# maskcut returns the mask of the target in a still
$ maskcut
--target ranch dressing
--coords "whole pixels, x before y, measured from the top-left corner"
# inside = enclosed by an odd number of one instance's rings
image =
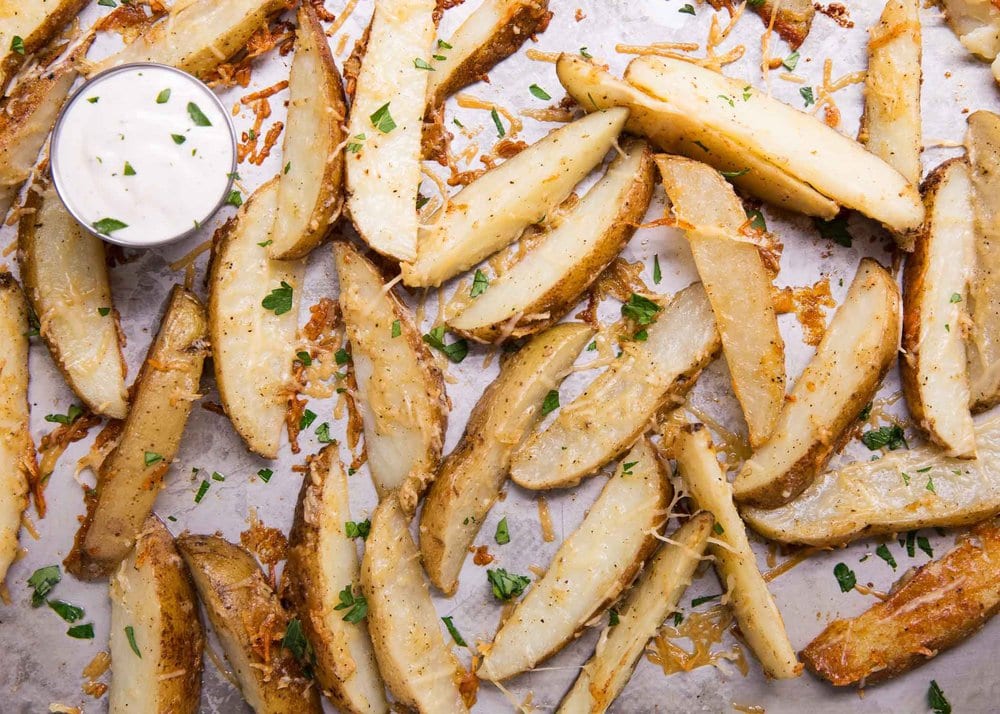
[[[125,245],[156,245],[184,236],[202,225],[228,198],[236,168],[236,141],[230,120],[212,91],[190,75],[163,65],[138,64],[119,67],[97,76],[78,91],[64,110],[56,126],[51,149],[52,174],[57,191],[70,213],[85,227],[109,241]]]

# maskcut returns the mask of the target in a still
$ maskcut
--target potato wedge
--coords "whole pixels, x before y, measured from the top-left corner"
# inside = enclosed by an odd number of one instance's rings
[[[939,559],[928,563],[898,581],[888,599],[877,603],[864,613],[854,618],[834,621],[803,650],[802,658],[809,670],[837,686],[857,685],[864,686],[893,677],[921,665],[941,652],[958,644],[974,634],[1000,610],[1000,526],[994,521],[975,527],[955,548]]]
[[[0,587],[2,587],[8,568],[19,555],[18,535],[20,530],[22,514],[28,505],[28,476],[35,468],[35,451],[29,429],[28,375],[29,328],[27,303],[19,285],[9,272],[0,272],[0,424],[4,425],[0,433]]]
[[[435,59],[429,64],[432,68],[428,85],[428,108],[432,110],[443,103],[452,94],[468,85],[481,80],[493,66],[516,52],[527,39],[545,30],[552,13],[548,11],[549,0],[484,0],[447,40],[448,50],[439,54],[445,59]]]
[[[458,576],[468,551],[507,476],[511,457],[515,448],[542,416],[541,407],[550,390],[557,388],[569,368],[594,332],[589,326],[578,323],[564,323],[552,327],[534,337],[525,345],[502,361],[498,377],[488,386],[471,413],[461,441],[445,459],[424,503],[419,528],[419,542],[424,568],[433,584],[448,595],[454,595],[458,585]]]
[[[790,45],[793,49],[797,49],[804,41],[810,31],[815,14],[815,8],[810,0],[763,0],[763,2],[751,4],[751,9],[760,16],[764,24],[770,26],[773,16],[773,26],[778,35]]]
[[[270,238],[278,210],[279,184],[277,177],[258,189],[242,206],[237,216],[216,233],[209,276],[209,332],[213,349],[213,364],[221,402],[232,423],[251,451],[269,459],[276,459],[286,414],[297,340],[299,297],[304,280],[305,267],[302,261],[282,261],[269,259],[264,244]],[[278,309],[265,308],[262,303],[276,290],[283,290],[285,285],[291,287],[291,301],[287,311],[278,314]]]
[[[976,242],[976,271],[969,287],[970,314],[972,322],[968,346],[971,407],[976,412],[985,410],[1000,402],[1000,199],[1000,116],[991,112],[977,111],[968,117],[968,130],[965,141],[972,172],[977,237]]]
[[[159,332],[152,344],[132,390],[132,404],[122,426],[117,443],[98,469],[96,490],[87,499],[87,514],[77,533],[73,549],[64,561],[67,570],[80,579],[91,580],[110,575],[127,555],[150,513],[165,476],[176,453],[194,401],[199,397],[198,388],[207,349],[207,322],[204,310],[196,295],[176,285],[170,295]]]
[[[590,115],[557,129],[497,167],[487,172],[456,194],[421,227],[417,257],[402,265],[403,282],[408,286],[433,287],[482,261],[516,240],[527,226],[538,222],[569,195],[573,189],[607,154],[623,127],[628,114],[626,110],[616,109]]]
[[[617,607],[618,624],[604,627],[593,656],[583,667],[573,686],[563,699],[557,714],[603,714],[627,684],[648,642],[655,634],[667,616],[674,610],[691,581],[712,532],[713,520],[710,514],[704,512],[696,515],[670,535],[670,542],[663,545],[644,568],[636,583]]]
[[[568,92],[585,111],[592,112],[618,106],[630,108],[626,130],[645,136],[661,150],[699,160],[707,160],[717,169],[731,173],[734,184],[774,205],[811,216],[832,219],[839,211],[837,204],[808,185],[765,159],[749,153],[724,134],[701,123],[696,118],[678,115],[671,106],[613,76],[609,72],[578,55],[562,54],[557,63],[557,75]]]
[[[961,327],[966,322],[967,286],[975,271],[976,235],[969,165],[965,159],[952,159],[941,165],[929,175],[923,187],[928,219],[917,240],[915,250],[906,260],[903,279],[903,302],[904,308],[902,342],[903,357],[900,361],[901,381],[908,408],[916,424],[951,455],[974,459],[976,450],[974,428],[969,406],[969,382],[964,331]]]
[[[280,179],[272,243],[267,248],[269,258],[290,259],[303,257],[320,243],[340,215],[343,202],[344,144],[347,109],[341,77],[335,63],[323,28],[312,5],[306,3],[299,8],[295,48],[289,80],[289,108],[283,146],[283,165],[287,167]]]
[[[1000,63],[995,61],[1000,51],[1000,8],[990,0],[941,0],[940,4],[944,11],[947,22],[962,44],[971,53],[979,59],[992,62],[992,71],[995,79],[1000,83]]]
[[[960,460],[947,456],[934,444],[889,453],[876,461],[861,461],[822,475],[791,503],[776,509],[742,508],[741,512],[744,519],[753,529],[771,540],[824,547],[837,545],[868,536],[892,534],[927,527],[947,527],[973,524],[1000,513],[1000,416],[994,414],[976,426],[977,460]]]
[[[215,535],[181,534],[175,543],[189,569],[200,599],[234,673],[246,702],[259,714],[297,714],[322,712],[317,688],[311,680],[303,676],[299,662],[283,640],[293,619],[284,608],[251,554],[243,548]]]
[[[380,498],[397,491],[401,505],[408,514],[413,513],[420,498],[434,477],[439,464],[447,422],[448,405],[443,378],[421,337],[407,308],[385,285],[379,271],[349,243],[337,242],[334,246],[335,261],[340,282],[340,303],[351,348],[370,470]],[[392,337],[396,323],[399,327],[399,336]]]
[[[116,53],[94,64],[90,72],[90,76],[114,66],[138,62],[155,62],[173,66],[202,79],[217,67],[242,49],[253,34],[265,26],[270,18],[289,7],[286,0],[189,0],[158,22],[143,35]]]
[[[0,94],[5,90],[11,79],[28,57],[45,46],[88,4],[88,0],[9,0],[0,4]],[[14,38],[20,38],[19,44]]]
[[[205,639],[193,584],[187,568],[179,556],[172,536],[156,514],[147,518],[132,550],[110,580],[111,621],[110,650],[113,664],[108,710],[113,714],[126,714],[132,712],[175,712],[179,714],[195,714],[200,708],[202,657]]]
[[[455,681],[463,669],[446,642],[419,563],[419,555],[408,529],[408,518],[394,495],[381,501],[372,518],[370,534],[366,543],[361,572],[361,587],[368,606],[367,621],[380,671],[396,701],[423,714],[432,714],[468,711]]]
[[[858,140],[870,151],[897,170],[913,185],[919,185],[922,172],[920,158],[922,143],[920,104],[922,74],[921,59],[921,28],[918,0],[887,0],[880,21],[870,30],[869,62],[864,91],[864,109]]]
[[[731,79],[690,62],[662,57],[641,56],[630,63],[625,75],[626,82],[663,102],[677,115],[697,117],[698,122],[724,135],[748,153],[753,154],[809,185],[838,204],[858,211],[880,222],[893,232],[903,249],[912,249],[912,232],[920,227],[924,219],[924,208],[917,188],[889,165],[817,118],[793,108],[759,91],[748,89],[745,81]]]
[[[729,595],[729,600],[741,633],[768,676],[777,679],[800,677],[803,668],[788,637],[782,616],[758,568],[756,557],[750,546],[744,525],[733,502],[732,489],[718,460],[707,430],[701,423],[683,426],[674,445],[674,451],[681,477],[697,507],[714,515],[718,539],[723,545],[709,544],[709,551],[715,557],[716,574]]]
[[[772,301],[772,279],[756,245],[740,233],[747,220],[742,203],[722,176],[708,165],[680,157],[659,155],[656,162],[674,216],[683,227],[717,322],[734,392],[742,407],[752,447],[762,444],[773,430],[785,401],[784,347]]]
[[[533,240],[530,248],[500,276],[490,281],[488,289],[476,298],[460,313],[448,321],[452,329],[475,340],[489,342],[533,334],[557,322],[579,302],[581,296],[618,254],[632,236],[644,216],[652,196],[654,183],[652,153],[645,142],[637,140],[625,144],[622,154],[614,160],[601,180],[543,236]]]
[[[774,508],[789,502],[809,486],[848,437],[859,413],[873,397],[896,354],[900,327],[900,301],[898,288],[890,274],[871,258],[864,258],[842,304],[838,309],[812,359],[798,379],[770,439],[745,462],[733,485],[736,499],[744,505]]]
[[[576,531],[563,542],[553,558],[545,575],[534,584],[500,628],[478,668],[479,677],[496,681],[504,680],[533,667],[562,648],[594,617],[611,605],[631,582],[658,543],[656,535],[665,525],[673,492],[666,468],[649,441],[643,438],[627,453]]]
[[[352,587],[359,581],[359,565],[355,542],[345,533],[345,523],[351,520],[347,477],[337,457],[337,446],[329,445],[308,460],[309,471],[303,482],[289,539],[288,559],[283,574],[282,596],[300,616],[304,634],[316,653],[315,676],[320,686],[338,710],[352,714],[367,712],[388,712],[383,683],[378,671],[370,638],[364,625],[345,621],[345,613],[334,609],[339,593],[346,587]]]
[[[429,61],[436,29],[434,17],[435,0],[375,0],[375,9],[367,34],[367,44],[357,80],[348,123],[348,134],[361,148],[348,154],[346,165],[347,210],[359,234],[373,250],[400,261],[411,261],[416,258],[419,228],[416,203],[421,174],[421,140],[429,72],[416,66],[415,60]]]
[[[80,227],[65,208],[53,186],[37,184],[29,190],[26,202],[27,211],[20,219],[18,233],[18,260],[27,295],[40,323],[40,332],[68,385],[91,411],[117,419],[125,418],[128,408],[128,395],[125,384],[126,368],[121,345],[123,340],[117,313],[113,308],[104,243]]]
[[[720,342],[710,304],[702,284],[695,283],[676,294],[647,329],[647,341],[630,341],[624,344],[622,354],[573,401],[563,406],[547,430],[533,433],[513,454],[510,473],[512,480],[523,488],[542,489],[573,486],[624,452],[647,430],[650,420],[661,408],[675,400],[682,400],[702,370],[718,353]]]

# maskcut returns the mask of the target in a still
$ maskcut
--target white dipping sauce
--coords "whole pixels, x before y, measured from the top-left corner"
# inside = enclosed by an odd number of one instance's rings
[[[128,245],[152,245],[169,241],[195,229],[208,219],[229,195],[236,163],[235,140],[229,120],[212,91],[189,75],[161,65],[134,65],[114,69],[85,85],[64,110],[53,137],[51,157],[53,179],[62,201],[79,222],[113,242]]]

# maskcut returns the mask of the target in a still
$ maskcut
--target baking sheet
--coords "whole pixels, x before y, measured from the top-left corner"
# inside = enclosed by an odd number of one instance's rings
[[[807,674],[793,681],[768,682],[753,660],[745,678],[731,665],[668,676],[644,658],[611,712],[727,712],[735,705],[757,705],[769,712],[923,712],[929,680],[937,680],[957,712],[994,712],[1000,702],[1000,678],[993,650],[1000,636],[1000,622],[994,621],[973,639],[903,677],[864,692],[836,691]],[[81,669],[107,644],[109,607],[104,583],[79,583],[66,574],[53,595],[82,606],[97,635],[91,642],[67,638],[65,623],[48,608],[32,609],[26,580],[35,569],[64,559],[83,510],[82,493],[73,476],[75,461],[88,451],[92,437],[69,447],[48,485],[49,514],[37,523],[39,540],[21,532],[27,555],[10,569],[7,580],[13,603],[0,609],[0,647],[5,653],[0,674],[0,712],[40,712],[53,702],[79,706],[86,712],[105,711],[108,702],[83,695]],[[156,509],[173,531],[220,532],[237,541],[252,508],[266,525],[289,528],[301,477],[290,468],[319,447],[312,432],[302,434],[303,454],[295,458],[285,445],[280,458],[270,464],[249,454],[224,417],[196,407]],[[614,43],[705,42],[712,10],[697,4],[695,17],[681,12],[681,0],[552,0],[553,22],[533,47],[544,51],[577,50],[582,46],[620,73],[630,58],[614,52]],[[816,555],[770,584],[794,646],[799,650],[834,617],[855,615],[873,603],[871,597],[841,592],[831,570],[838,561],[850,564],[861,582],[885,591],[906,567],[928,560],[919,550],[913,558],[889,541],[900,567],[895,573],[877,556],[859,562],[877,543],[863,540],[846,549]],[[969,57],[933,8],[924,8],[924,142],[962,141],[967,111],[1000,108],[989,67]],[[535,495],[509,485],[506,500],[494,507],[476,543],[488,543],[499,567],[526,574],[530,565],[545,566],[563,538],[572,532],[603,484],[599,476],[572,490],[547,494],[556,533],[555,542],[542,542]],[[871,255],[888,265],[887,236],[864,219],[851,218],[854,246],[848,249],[821,239],[808,220],[763,209],[769,228],[785,243],[777,285],[804,286],[828,275],[835,300],[841,301],[861,257]],[[184,277],[167,266],[208,237],[233,209],[225,209],[208,227],[181,245],[130,254],[133,260],[112,269],[113,292],[127,338],[126,356],[131,381],[154,333],[170,286]],[[854,28],[843,28],[818,13],[796,71],[818,86],[825,57],[834,58],[834,77],[865,67],[866,28],[877,20],[881,2],[846,2]],[[467,93],[517,109],[547,107],[527,90],[535,82],[557,100],[563,95],[551,64],[528,60],[523,51],[490,72],[491,81],[468,88]],[[533,692],[533,705],[551,712],[593,650],[599,628],[592,628],[541,667],[510,682],[507,688],[519,702]],[[454,598],[434,597],[439,615],[451,615],[467,641],[490,640],[500,615],[481,568],[468,559]],[[693,281],[695,273],[687,246],[679,233],[663,227],[639,230],[624,253],[625,259],[643,261],[650,286],[653,255],[658,255],[664,278],[658,289],[669,293]],[[487,351],[475,346],[462,364],[446,366],[452,403],[446,449],[456,445],[470,409],[496,371],[495,359],[485,365]],[[31,353],[32,432],[36,441],[51,428],[44,415],[65,412],[74,400],[42,344],[35,339]],[[720,359],[699,380],[690,402],[731,428],[744,429]],[[743,43],[747,55],[724,71],[760,87],[760,20],[748,11],[721,50]],[[249,711],[239,694],[206,657],[202,711],[223,713]],[[303,306],[338,293],[329,247],[320,247],[310,256]],[[232,106],[242,96],[286,77],[290,60],[273,51],[256,63],[251,87],[220,92],[225,106]],[[781,316],[790,385],[812,354],[793,315]],[[489,148],[497,137],[488,111],[457,109],[452,99],[447,113],[478,133],[475,140]],[[367,518],[376,501],[366,467],[350,478],[354,519]],[[370,17],[371,1],[362,1],[330,44],[337,49],[341,34],[347,33],[341,65]],[[836,93],[844,133],[854,135],[860,113],[860,85]],[[277,148],[262,166],[240,165],[244,185],[252,189],[280,170],[283,161]],[[484,682],[475,712],[511,711],[510,700]],[[345,421],[333,419],[333,401],[311,400],[309,406],[343,443]],[[200,479],[191,477],[193,468],[224,473],[226,482],[215,482],[199,505],[193,501]],[[694,583],[682,601],[686,612],[693,597],[720,592],[710,569]],[[479,2],[472,0],[445,13],[440,36],[446,37]],[[772,76],[773,95],[802,107],[798,86]],[[564,405],[596,374],[591,371],[571,375],[561,390]],[[555,125],[525,119],[521,139],[535,140]],[[510,527],[511,545],[497,547],[492,538],[497,521],[506,515]],[[926,169],[955,154],[955,149],[929,147],[923,158]],[[951,545],[955,534],[926,531],[938,555]],[[855,440],[840,460],[867,459],[871,453]],[[101,57],[118,43],[117,38],[101,38],[90,57]],[[616,320],[619,305],[610,299],[601,308],[602,320]],[[196,289],[203,294],[207,255],[198,259]],[[84,27],[109,10],[95,5],[83,12]],[[646,220],[662,215],[662,191],[658,189]],[[274,114],[266,124],[283,118],[282,93],[271,100]],[[218,401],[210,373],[203,381],[205,400]],[[895,372],[886,380],[881,397],[900,391]],[[437,299],[428,298],[425,331],[433,323]],[[236,119],[238,130],[250,126],[253,116],[246,108]],[[275,470],[267,485],[253,475],[264,465]],[[772,55],[785,56],[790,50],[775,38]],[[12,228],[0,230],[0,247],[13,239]],[[328,0],[327,9],[339,14],[344,2]],[[766,547],[755,542],[762,566]],[[458,135],[456,151],[468,140]]]

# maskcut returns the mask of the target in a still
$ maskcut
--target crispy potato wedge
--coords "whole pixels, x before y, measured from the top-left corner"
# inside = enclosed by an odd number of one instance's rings
[[[1000,197],[1000,116],[991,112],[977,111],[968,117],[968,130],[965,141],[972,172],[977,237],[976,242],[976,271],[969,288],[971,327],[968,349],[972,411],[983,411],[1000,402]]]
[[[731,606],[741,633],[769,677],[783,679],[799,677],[803,668],[788,637],[782,616],[758,568],[756,557],[750,546],[744,525],[733,502],[732,489],[718,460],[707,430],[702,424],[691,424],[682,428],[673,448],[679,471],[686,487],[697,506],[713,515],[720,544],[709,543],[709,550],[714,557],[718,578],[728,592]]]
[[[710,514],[704,512],[696,515],[670,535],[670,542],[662,546],[646,565],[635,584],[617,607],[618,623],[604,627],[593,656],[583,667],[573,686],[563,699],[557,714],[603,714],[627,684],[648,642],[655,634],[667,616],[676,609],[678,602],[690,583],[712,532],[713,520]]]
[[[568,196],[576,185],[602,160],[618,137],[628,115],[626,110],[616,109],[590,115],[557,129],[497,167],[487,172],[456,194],[421,227],[417,257],[402,265],[403,282],[408,286],[433,287],[482,261],[516,240],[526,227],[539,222]]]
[[[578,55],[562,54],[557,63],[557,75],[568,92],[585,111],[591,112],[617,106],[627,107],[630,111],[626,129],[633,133],[645,136],[661,150],[699,160],[708,160],[717,169],[733,174],[732,180],[735,185],[779,207],[831,220],[839,211],[837,204],[807,184],[766,160],[746,151],[738,144],[721,132],[698,121],[696,117],[681,116],[669,105],[613,76],[609,72]]]
[[[434,477],[439,464],[447,422],[448,403],[442,375],[425,345],[409,311],[390,289],[386,291],[383,278],[376,267],[347,242],[337,242],[334,246],[335,261],[340,282],[340,303],[351,348],[370,470],[380,498],[397,491],[401,505],[407,513],[413,513],[420,498]],[[393,337],[394,326],[398,323],[400,336]]]
[[[610,606],[629,585],[657,544],[657,534],[665,524],[673,492],[666,469],[649,440],[642,438],[625,456],[576,531],[563,542],[553,558],[545,575],[535,583],[500,628],[477,670],[480,677],[500,681],[530,669],[562,648],[594,617]]]
[[[618,254],[632,236],[648,208],[654,185],[652,153],[645,142],[637,140],[624,145],[623,152],[611,164],[603,178],[543,236],[533,240],[530,248],[500,276],[490,281],[488,289],[476,298],[461,312],[449,320],[449,326],[455,331],[481,342],[491,342],[533,334],[557,322],[579,302],[581,296]]]
[[[29,429],[28,374],[29,331],[28,306],[20,287],[9,272],[0,272],[0,424],[4,425],[0,433],[0,587],[2,587],[8,568],[19,555],[18,535],[20,530],[22,514],[28,505],[28,477],[35,469],[35,451]]]
[[[245,700],[257,714],[298,714],[323,712],[317,689],[312,681],[303,676],[301,668],[291,651],[277,642],[287,630],[290,618],[253,557],[247,550],[216,535],[181,534],[175,543],[191,574],[200,599],[234,673]]]
[[[779,331],[772,299],[772,279],[756,245],[740,233],[747,220],[743,205],[723,177],[708,165],[680,157],[659,155],[656,162],[674,216],[685,231],[698,272],[713,308],[730,374],[734,392],[740,402],[748,428],[751,446],[760,446],[773,430],[785,401],[784,343]]]
[[[542,489],[573,486],[624,452],[645,432],[652,417],[663,407],[676,400],[681,401],[703,369],[719,351],[720,340],[708,298],[701,284],[696,283],[679,292],[647,329],[647,341],[629,341],[623,345],[622,354],[573,401],[563,407],[547,430],[533,433],[513,454],[510,473],[512,480],[523,488]]]
[[[222,63],[241,50],[253,34],[265,26],[270,18],[288,7],[286,0],[191,0],[158,22],[143,35],[116,53],[94,64],[90,72],[90,76],[114,66],[138,62],[155,62],[173,66],[202,79]]]
[[[118,419],[124,418],[128,409],[128,394],[125,386],[126,368],[121,345],[123,338],[111,295],[104,243],[80,227],[65,208],[53,187],[37,184],[29,190],[26,202],[27,211],[20,218],[18,233],[18,260],[27,295],[40,323],[40,333],[67,383],[90,411]]]
[[[992,71],[995,79],[1000,83],[1000,63],[995,61],[1000,50],[1000,8],[991,0],[941,0],[940,4],[944,11],[947,22],[962,44],[972,54],[982,60],[993,62]]]
[[[759,2],[747,3],[748,7],[759,15],[765,25],[771,27],[773,17],[773,30],[794,49],[798,49],[809,33],[816,9],[810,0],[786,0],[781,2],[773,0],[759,0]],[[725,8],[732,12],[736,3],[732,0],[708,0],[715,10]]]
[[[432,110],[443,103],[452,94],[468,85],[482,80],[492,67],[516,52],[528,38],[545,30],[552,15],[548,10],[549,0],[484,0],[447,40],[448,50],[439,54],[445,59],[435,59],[429,64],[432,68],[428,84],[428,108]]]
[[[1000,416],[993,415],[976,426],[977,460],[960,460],[947,456],[935,444],[887,453],[880,460],[858,462],[822,475],[794,501],[777,509],[742,508],[741,512],[744,519],[753,529],[771,540],[824,547],[837,545],[868,536],[892,534],[927,527],[947,527],[973,524],[1000,513]]]
[[[241,207],[238,215],[215,234],[210,270],[208,315],[215,376],[222,405],[238,433],[253,452],[270,459],[276,458],[287,409],[297,337],[299,300],[306,270],[302,261],[282,261],[269,259],[264,244],[270,238],[278,208],[279,184],[276,178],[259,188]],[[291,308],[279,315],[261,304],[273,291],[286,285],[292,286]]]
[[[394,495],[381,501],[372,517],[370,533],[367,540],[361,569],[361,587],[368,604],[368,625],[380,671],[396,701],[423,714],[468,712],[455,680],[463,668],[445,641],[419,562],[419,553],[408,531],[408,518]]]
[[[928,219],[917,240],[915,250],[906,260],[903,279],[903,316],[901,380],[909,411],[920,428],[951,455],[974,459],[976,446],[973,422],[969,409],[970,393],[964,330],[961,326],[966,322],[967,286],[975,271],[976,234],[969,165],[965,159],[951,159],[929,174],[923,188]]]
[[[320,243],[340,215],[343,202],[344,144],[347,109],[341,77],[328,44],[325,32],[312,6],[307,3],[299,8],[295,48],[289,80],[290,99],[283,148],[283,165],[289,168],[280,177],[272,243],[267,248],[269,258],[290,259],[303,257]]]
[[[897,170],[913,185],[919,185],[922,172],[920,158],[922,143],[920,107],[922,73],[921,60],[921,28],[918,0],[887,0],[879,22],[870,30],[869,50],[869,62],[864,91],[864,109],[858,140],[870,151]]]
[[[1000,526],[994,521],[977,526],[945,555],[920,567],[915,573],[904,575],[896,584],[888,599],[877,603],[864,613],[854,618],[834,621],[803,650],[802,658],[809,670],[837,686],[857,685],[863,686],[891,678],[916,667],[973,635],[1000,610]]]
[[[376,0],[372,20],[367,32],[367,44],[355,88],[348,124],[348,135],[362,146],[347,156],[346,167],[347,210],[359,234],[373,250],[400,261],[411,261],[416,258],[419,226],[416,203],[421,174],[421,139],[429,72],[416,67],[415,59],[429,61],[436,29],[434,17],[435,0]]]
[[[199,711],[203,652],[205,638],[193,584],[186,566],[179,556],[172,536],[156,514],[147,518],[132,550],[110,580],[111,621],[110,649],[113,665],[109,699],[109,711],[114,714],[126,714],[130,712],[175,712],[179,714],[194,714]]]
[[[534,337],[525,345],[502,361],[499,375],[487,388],[472,411],[461,441],[445,459],[423,505],[419,531],[419,542],[424,568],[432,583],[449,596],[455,593],[462,565],[486,515],[495,501],[508,472],[511,456],[515,448],[542,416],[541,407],[548,392],[557,387],[576,358],[594,332],[588,325],[577,323],[562,323]]]
[[[733,485],[736,499],[744,505],[774,508],[789,502],[807,488],[849,436],[860,412],[873,397],[896,354],[900,327],[900,300],[898,288],[889,273],[871,258],[864,258],[842,304],[838,309],[812,359],[798,379],[770,439],[745,462]]]
[[[203,306],[195,295],[176,285],[169,298],[160,328],[133,386],[131,407],[122,425],[118,442],[98,468],[95,492],[87,497],[87,514],[77,533],[73,549],[64,561],[67,570],[80,579],[91,580],[110,575],[129,552],[152,509],[163,480],[179,447],[181,437],[194,402],[199,397],[198,388],[207,349],[207,320]]]
[[[289,539],[288,557],[283,576],[282,595],[299,615],[307,639],[316,653],[315,676],[321,687],[339,711],[355,714],[366,712],[388,712],[383,683],[378,671],[370,638],[364,624],[347,622],[343,612],[333,609],[344,586],[353,587],[359,580],[359,565],[355,542],[345,533],[345,523],[351,520],[347,477],[337,457],[337,446],[329,445],[308,460],[308,473],[303,482]]]
[[[46,45],[88,4],[88,0],[7,0],[0,4],[0,93],[5,90],[11,79],[28,57]],[[21,38],[20,47],[15,48],[14,37]]]

